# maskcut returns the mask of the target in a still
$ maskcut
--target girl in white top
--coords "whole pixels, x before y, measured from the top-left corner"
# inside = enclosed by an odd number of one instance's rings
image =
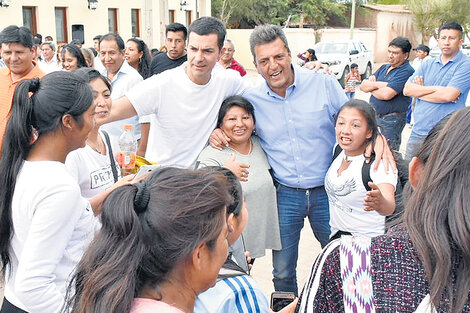
[[[325,177],[325,188],[329,198],[330,214],[331,239],[337,238],[342,234],[349,234],[373,237],[384,233],[385,221],[385,216],[391,215],[395,209],[395,202],[394,193],[397,180],[397,174],[390,171],[386,173],[381,160],[377,171],[373,171],[374,165],[370,166],[370,176],[373,182],[367,182],[371,189],[367,191],[362,180],[362,170],[365,160],[364,153],[368,143],[375,140],[377,133],[377,122],[374,108],[365,101],[353,99],[345,103],[338,113],[335,128],[337,141],[342,150],[332,163]]]
[[[6,278],[4,303],[0,312],[59,312],[64,304],[66,284],[69,277],[91,239],[93,227],[93,213],[89,202],[81,197],[78,185],[66,169],[64,164],[67,154],[71,151],[84,146],[89,132],[94,125],[94,107],[91,89],[85,82],[74,74],[60,71],[51,73],[40,79],[25,80],[19,83],[15,91],[11,114],[4,138],[2,156],[0,163],[0,205],[1,213],[0,222],[1,228],[0,251],[2,259],[1,274]]]
[[[104,133],[99,131],[100,126],[104,124],[105,120],[109,115],[111,108],[111,86],[107,79],[97,71],[91,68],[84,67],[73,72],[88,82],[92,90],[93,94],[95,109],[95,124],[87,138],[85,147],[73,151],[67,156],[65,164],[69,171],[79,184],[82,196],[89,200],[93,207],[97,207],[116,188],[124,184],[128,184],[134,175],[129,175],[121,179],[120,168],[112,155],[110,158],[110,149],[106,142]],[[119,179],[115,184],[114,174]]]

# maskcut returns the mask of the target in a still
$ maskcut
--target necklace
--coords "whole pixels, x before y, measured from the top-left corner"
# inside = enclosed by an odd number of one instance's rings
[[[236,146],[233,146],[230,142],[229,144],[229,148],[238,152],[245,155],[248,155],[252,153],[254,145],[253,147],[253,144],[251,138],[249,140],[249,148],[247,153],[244,153],[239,150]]]
[[[87,145],[95,151],[100,154],[105,154],[105,150],[104,147],[100,141],[99,139],[98,141],[95,148],[94,144],[94,142],[92,146],[91,142],[87,142]]]

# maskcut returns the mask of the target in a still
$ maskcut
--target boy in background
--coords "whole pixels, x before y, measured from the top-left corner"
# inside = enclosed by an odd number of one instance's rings
[[[347,75],[345,85],[345,90],[346,96],[350,99],[354,98],[355,94],[356,85],[361,82],[361,77],[358,70],[358,66],[356,63],[352,63],[351,66],[351,72]]]

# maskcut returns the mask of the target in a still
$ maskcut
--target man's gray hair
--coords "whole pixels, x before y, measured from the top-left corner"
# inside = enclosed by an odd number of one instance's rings
[[[232,45],[233,49],[234,50],[235,50],[235,46],[232,40],[228,39],[225,39],[225,43],[226,42]]]
[[[56,46],[53,42],[49,41],[44,42],[42,45],[49,45],[50,49],[54,51],[56,51]]]
[[[250,37],[250,49],[253,56],[255,63],[256,61],[256,57],[254,49],[255,49],[255,46],[264,44],[272,42],[279,38],[282,40],[289,53],[290,51],[286,37],[282,28],[276,25],[269,24],[260,25],[256,26],[252,33]]]

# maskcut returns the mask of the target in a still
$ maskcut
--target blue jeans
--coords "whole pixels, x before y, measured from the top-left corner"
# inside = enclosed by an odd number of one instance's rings
[[[386,116],[382,118],[378,117],[378,123],[382,130],[382,134],[386,137],[391,149],[399,152],[401,141],[401,135],[404,127],[406,123],[406,112],[402,112],[395,115]]]
[[[355,92],[350,93],[352,92],[347,92],[345,93],[348,99],[353,99],[355,96]]]
[[[405,161],[410,162],[413,157],[417,155],[416,154],[424,141],[426,137],[427,136],[420,136],[411,134],[408,140],[406,148]]]
[[[304,218],[308,216],[310,224],[315,236],[323,247],[328,243],[330,234],[328,197],[323,186],[310,189],[301,189],[291,188],[280,184],[276,184],[277,192],[278,210],[282,250],[273,250],[273,282],[276,291],[294,292],[297,296],[298,292],[296,274],[296,270],[298,255],[298,248],[300,237],[300,232],[304,225]],[[310,251],[306,251],[303,253],[310,253]]]

